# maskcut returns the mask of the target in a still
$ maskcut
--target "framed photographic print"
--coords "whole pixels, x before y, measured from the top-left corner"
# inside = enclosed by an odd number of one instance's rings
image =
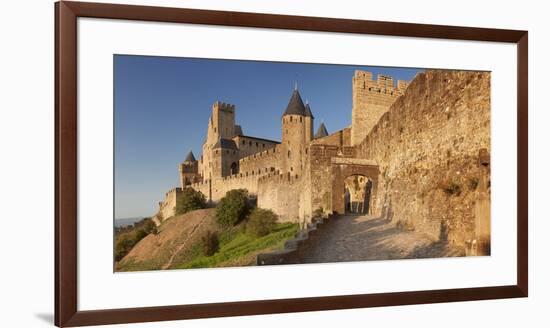
[[[56,284],[55,321],[58,327],[276,313],[520,297],[527,297],[527,31],[385,22],[61,1],[56,4]]]

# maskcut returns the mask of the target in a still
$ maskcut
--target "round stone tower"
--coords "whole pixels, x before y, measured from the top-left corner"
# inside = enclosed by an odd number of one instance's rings
[[[282,117],[282,159],[282,168],[283,172],[287,172],[293,175],[300,174],[304,164],[304,158],[306,147],[312,140],[313,122],[313,117],[309,105],[305,106],[296,86],[295,88],[286,109]]]

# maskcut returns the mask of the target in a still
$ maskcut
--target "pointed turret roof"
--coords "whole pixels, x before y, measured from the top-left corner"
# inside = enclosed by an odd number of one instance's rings
[[[315,117],[313,115],[308,101],[306,100],[305,108],[305,112],[306,116],[313,118]]]
[[[295,88],[293,92],[289,102],[283,116],[288,115],[298,115],[307,116],[306,113],[306,109],[299,92],[297,88]]]
[[[192,151],[189,151],[189,152],[186,157],[185,160],[185,162],[195,162],[196,160]]]
[[[325,123],[321,123],[321,124],[318,129],[314,136],[315,139],[324,137],[328,136],[328,132],[324,124]]]

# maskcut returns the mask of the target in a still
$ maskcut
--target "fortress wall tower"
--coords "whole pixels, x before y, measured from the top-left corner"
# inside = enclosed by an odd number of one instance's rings
[[[233,140],[222,139],[213,147],[212,154],[212,176],[216,178],[223,177],[231,175],[234,171],[238,171],[239,157],[239,152]]]
[[[285,160],[284,171],[294,174],[300,172],[302,167],[302,155],[304,151],[305,130],[304,117],[300,115],[285,115],[282,122],[283,130],[282,142],[283,146],[283,150],[282,155]]]
[[[373,80],[371,72],[357,70],[352,80],[352,120],[351,143],[352,146],[358,145],[364,139],[381,117],[385,113],[398,97],[402,95],[408,86],[408,82],[399,80],[395,88],[393,78],[382,75],[378,75],[376,80]]]
[[[175,215],[175,207],[178,200],[182,194],[182,189],[178,187],[172,189],[165,193],[165,197],[164,201],[159,202],[159,210],[155,216],[159,222],[161,222],[166,219],[174,215]]]
[[[234,137],[236,131],[235,124],[235,107],[234,105],[216,101],[213,105],[208,125],[207,136],[202,148],[202,155],[198,167],[198,172],[202,177],[204,179],[210,179],[215,177],[213,170],[213,148],[220,139],[230,139]]]
[[[290,173],[291,175],[298,174],[302,171],[304,163],[306,146],[312,139],[313,121],[313,117],[309,108],[305,106],[297,89],[297,87],[293,92],[287,108],[282,117],[282,142],[281,147],[282,155],[282,171]]]
[[[220,139],[230,139],[234,137],[235,133],[235,105],[224,103],[217,101],[213,104],[211,118],[209,123],[208,136],[209,140],[207,141],[211,144],[215,143]]]
[[[198,170],[198,162],[195,158],[191,150],[182,164],[179,165],[180,182],[180,186],[182,189],[191,184],[199,181]]]

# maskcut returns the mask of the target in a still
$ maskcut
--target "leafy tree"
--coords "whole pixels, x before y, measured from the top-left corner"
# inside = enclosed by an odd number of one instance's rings
[[[150,233],[156,234],[157,232],[157,227],[155,223],[150,219],[146,219],[142,229],[144,230],[146,234],[152,234]]]
[[[203,253],[207,256],[211,256],[216,253],[219,249],[219,240],[218,233],[214,231],[214,232],[208,230],[202,237],[201,239],[203,248]]]
[[[115,248],[115,261],[119,261],[130,252],[133,247],[140,241],[148,235],[152,233],[157,234],[157,228],[154,222],[150,218],[146,218],[137,222],[129,229],[123,232],[116,235]]]
[[[269,209],[255,208],[250,214],[246,225],[246,229],[247,233],[257,237],[261,237],[266,235],[272,232],[276,225],[278,217],[273,211]]]
[[[234,226],[245,218],[249,211],[248,196],[248,191],[245,189],[235,189],[227,192],[225,196],[221,199],[216,208],[216,217],[218,221],[222,226],[229,227]]]
[[[122,259],[131,249],[134,245],[134,241],[127,235],[124,235],[117,239],[115,247],[115,260],[118,261]]]
[[[184,214],[191,211],[204,208],[206,207],[206,199],[204,195],[199,191],[197,191],[192,188],[187,187],[182,190],[182,194],[179,199],[177,199],[175,210],[176,214],[179,215]]]

